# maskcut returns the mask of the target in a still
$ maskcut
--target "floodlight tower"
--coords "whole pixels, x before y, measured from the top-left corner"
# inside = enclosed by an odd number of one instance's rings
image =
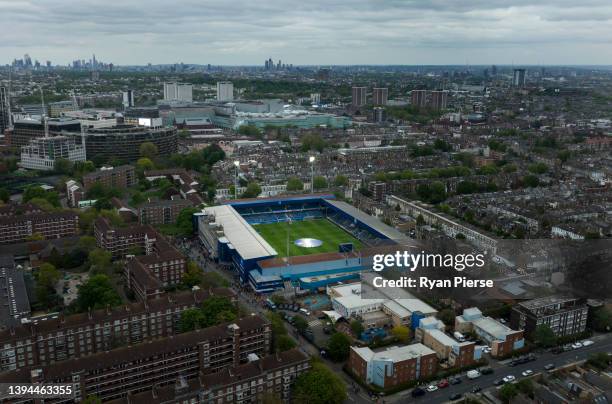
[[[315,156],[310,156],[309,158],[309,162],[311,165],[311,193],[314,193],[314,170]]]
[[[234,196],[236,200],[237,198],[238,178],[238,170],[240,165],[240,161],[236,160],[233,163],[235,167],[235,180],[234,187],[235,185]]]

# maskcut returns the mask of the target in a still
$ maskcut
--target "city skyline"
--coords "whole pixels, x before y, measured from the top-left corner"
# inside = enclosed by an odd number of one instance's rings
[[[220,2],[180,0],[170,9],[165,3],[130,0],[117,4],[102,4],[93,1],[53,0],[42,2],[0,0],[0,22],[4,27],[4,42],[0,44],[1,64],[6,64],[28,53],[44,64],[46,60],[63,65],[71,63],[76,56],[96,54],[99,59],[119,65],[169,64],[174,63],[229,65],[261,65],[268,57],[295,65],[484,65],[493,63],[504,65],[612,65],[612,55],[608,52],[612,35],[612,6],[604,0],[589,0],[579,4],[565,0],[548,0],[534,6],[523,0],[509,2],[472,0],[460,4],[450,1],[338,1],[331,4],[315,1],[309,3],[269,1],[262,4],[240,1],[229,7]]]

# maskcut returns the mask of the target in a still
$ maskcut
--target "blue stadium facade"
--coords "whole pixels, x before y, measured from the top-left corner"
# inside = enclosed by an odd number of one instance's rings
[[[211,257],[221,263],[233,267],[243,284],[249,284],[255,291],[263,293],[289,287],[298,287],[302,289],[316,289],[337,282],[357,278],[364,265],[360,252],[316,254],[286,258],[276,258],[277,253],[251,226],[255,224],[305,220],[316,218],[326,218],[345,230],[361,241],[366,247],[397,242],[406,239],[401,233],[346,203],[335,199],[333,195],[310,195],[305,196],[235,201],[219,206],[206,208],[196,216],[200,241]]]

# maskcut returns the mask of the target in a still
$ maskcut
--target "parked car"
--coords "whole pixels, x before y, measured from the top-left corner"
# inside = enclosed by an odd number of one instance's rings
[[[462,398],[462,394],[458,393],[454,393],[456,394],[452,394],[449,398],[451,401],[458,400]]]
[[[462,382],[460,378],[459,377],[455,377],[450,379],[449,378],[449,383],[452,385],[456,385],[461,383]]]
[[[477,393],[481,391],[483,389],[480,386],[476,385],[472,388],[472,393]]]
[[[503,380],[505,383],[509,383],[515,380],[515,376],[511,375],[508,375],[504,377]]]
[[[419,397],[425,395],[426,393],[424,389],[417,387],[414,389],[413,389],[411,393],[412,397]]]
[[[533,374],[533,371],[529,369],[527,370],[526,370],[522,372],[522,376],[526,376],[525,377],[529,376]]]
[[[496,386],[499,386],[504,384],[506,382],[502,379],[499,379],[495,380],[493,384]]]
[[[548,371],[553,369],[557,366],[554,365],[556,364],[550,363],[546,365],[545,364],[544,369]]]
[[[578,349],[583,347],[583,344],[579,342],[576,342],[572,344],[572,348],[574,349]]]
[[[594,344],[595,343],[591,340],[586,340],[582,342],[582,345],[585,347],[587,347]]]
[[[487,367],[480,369],[480,373],[484,375],[488,375],[494,373],[494,370],[491,368]]]
[[[449,384],[448,380],[444,379],[443,379],[436,385],[440,388],[445,388],[449,386]]]
[[[429,392],[433,392],[439,389],[438,388],[437,386],[432,384],[433,385],[429,385],[426,390]]]

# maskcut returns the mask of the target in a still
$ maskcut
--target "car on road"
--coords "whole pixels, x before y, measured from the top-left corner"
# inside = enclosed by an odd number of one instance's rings
[[[476,385],[472,388],[472,393],[477,393],[481,391],[483,389],[480,386]]]
[[[433,385],[429,385],[426,390],[429,392],[433,392],[439,389],[438,388],[437,386],[432,384]]]
[[[449,384],[448,380],[444,379],[437,384],[438,389],[439,388],[445,388],[449,386]]]
[[[529,376],[533,374],[533,371],[529,369],[527,370],[526,370],[522,372],[522,376],[526,376],[525,377]]]
[[[578,349],[583,347],[583,344],[579,342],[576,342],[571,345],[573,349]]]
[[[480,373],[484,375],[488,375],[494,373],[494,370],[491,368],[487,367],[480,369]]]
[[[502,379],[499,379],[495,380],[493,384],[496,386],[499,386],[504,384],[506,382]]]
[[[412,397],[419,397],[425,395],[426,393],[424,389],[417,387],[414,389],[413,389],[411,393]]]
[[[481,376],[481,373],[477,370],[471,370],[467,372],[467,375],[468,379],[475,379]]]
[[[512,375],[508,375],[504,377],[503,380],[505,383],[509,383],[515,380],[516,379],[515,376]]]
[[[549,371],[555,368],[555,364],[551,363],[550,363],[544,366],[545,371],[546,370]]]
[[[454,393],[456,394],[452,394],[449,398],[451,401],[458,400],[462,398],[462,394],[458,393]]]
[[[587,347],[594,344],[595,343],[591,340],[586,340],[582,342],[582,345],[585,347]]]
[[[460,378],[459,377],[449,378],[449,383],[452,385],[456,385],[461,383],[462,382]]]

